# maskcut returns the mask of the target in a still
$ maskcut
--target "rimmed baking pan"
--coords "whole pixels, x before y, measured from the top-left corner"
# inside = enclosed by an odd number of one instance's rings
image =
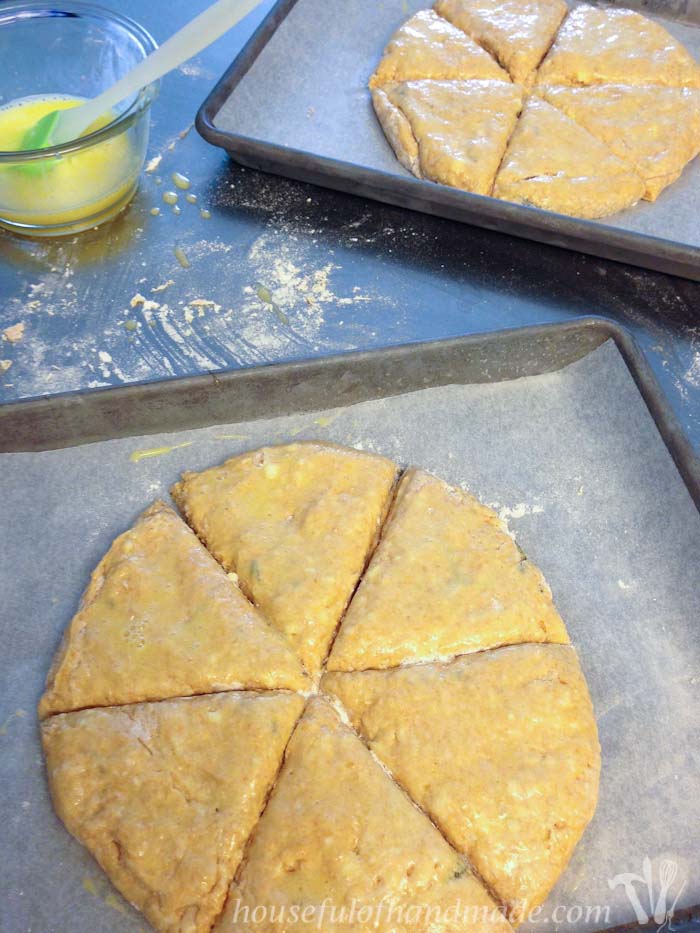
[[[675,902],[675,929],[692,931],[693,906],[700,903],[700,802],[697,759],[700,670],[698,554],[700,550],[700,466],[630,335],[604,319],[588,319],[183,379],[20,402],[0,407],[2,502],[0,509],[0,637],[3,647],[3,688],[0,692],[0,817],[8,852],[0,878],[3,931],[136,933],[144,923],[113,891],[86,851],[70,838],[53,813],[47,791],[34,711],[49,663],[91,571],[111,542],[153,498],[164,497],[183,469],[201,469],[238,452],[265,444],[316,437],[384,453],[404,464],[415,463],[473,491],[507,519],[523,548],[543,569],[580,655],[596,710],[604,758],[598,811],[538,920],[527,933],[608,928],[636,921],[637,913],[619,876],[642,875],[648,863],[653,891],[629,880],[649,917],[659,902],[662,865],[675,864],[675,881],[667,893],[667,908]]]
[[[482,227],[694,279],[700,279],[700,189],[697,159],[654,204],[645,203],[601,221],[585,221],[460,191],[414,178],[397,162],[373,114],[366,84],[386,41],[398,25],[414,11],[431,5],[425,0],[279,0],[200,108],[195,125],[206,140],[227,150],[234,160],[244,165]],[[615,5],[636,7],[661,22],[700,59],[700,2],[657,0],[652,4],[632,1]]]

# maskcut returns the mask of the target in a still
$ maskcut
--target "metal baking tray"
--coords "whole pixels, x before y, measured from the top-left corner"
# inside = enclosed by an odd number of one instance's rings
[[[314,410],[324,402],[331,406],[348,405],[389,394],[396,395],[431,386],[505,381],[559,370],[611,339],[617,346],[695,503],[700,509],[700,463],[642,352],[628,331],[607,318],[592,315],[563,323],[540,325],[343,354],[309,361],[297,361],[105,389],[60,394],[0,406],[0,452],[41,451],[133,435],[169,432],[230,421],[233,409],[240,421]]]
[[[697,160],[653,205],[645,202],[602,221],[587,221],[468,193],[414,178],[398,163],[375,118],[365,85],[392,31],[414,11],[431,5],[425,0],[279,0],[199,109],[195,125],[206,140],[227,150],[234,159],[244,165],[482,227],[694,279],[700,279],[700,189]],[[700,0],[624,0],[616,5],[637,8],[661,22],[700,59]]]
[[[144,923],[116,894],[85,850],[69,837],[53,813],[47,793],[34,711],[50,660],[92,569],[114,539],[154,497],[164,497],[182,469],[200,469],[258,445],[317,437],[382,452],[404,464],[413,462],[468,487],[502,513],[526,550],[544,570],[581,657],[597,713],[603,751],[603,773],[598,811],[546,907],[609,906],[610,916],[566,923],[541,922],[525,926],[526,933],[593,930],[636,921],[623,889],[610,890],[608,880],[623,872],[641,872],[645,855],[656,880],[663,860],[677,864],[676,890],[684,879],[673,929],[699,933],[700,871],[697,710],[700,706],[697,555],[700,550],[700,466],[637,346],[626,332],[602,318],[584,318],[568,322],[183,379],[20,402],[0,407],[0,606],[3,687],[0,691],[0,821],[8,857],[0,874],[1,929],[10,933],[136,933]]]

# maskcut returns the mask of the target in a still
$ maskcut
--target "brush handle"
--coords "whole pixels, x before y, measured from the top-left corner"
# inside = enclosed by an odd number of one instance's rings
[[[57,125],[52,136],[55,144],[78,138],[92,123],[119,103],[174,69],[204,49],[226,32],[258,5],[259,0],[218,0],[191,21],[109,88],[97,97],[78,107],[62,111]]]

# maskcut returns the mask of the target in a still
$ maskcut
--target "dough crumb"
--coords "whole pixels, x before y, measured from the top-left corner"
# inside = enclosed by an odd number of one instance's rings
[[[158,293],[164,291],[175,284],[174,280],[170,279],[165,282],[151,289],[151,293]]]
[[[198,298],[188,302],[188,305],[195,308],[212,308],[216,312],[221,311],[221,305],[212,300]]]
[[[130,307],[135,308],[141,306],[144,311],[158,310],[161,306],[158,302],[145,298],[142,294],[136,293],[132,298],[130,302]]]
[[[24,335],[25,326],[25,322],[19,322],[4,329],[2,333],[4,340],[14,344],[21,341]]]

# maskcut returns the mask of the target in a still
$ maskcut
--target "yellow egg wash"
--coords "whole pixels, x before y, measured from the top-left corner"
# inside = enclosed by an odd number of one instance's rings
[[[128,130],[87,148],[56,157],[48,157],[44,162],[0,164],[0,221],[32,226],[73,224],[94,216],[102,221],[111,208],[116,215],[133,193],[140,169],[140,161],[129,142]],[[0,152],[21,151],[22,141],[28,129],[42,117],[53,110],[73,108],[83,102],[82,98],[65,95],[40,95],[14,100],[0,108]],[[85,135],[107,125],[113,118],[113,114],[106,114],[91,126]]]

